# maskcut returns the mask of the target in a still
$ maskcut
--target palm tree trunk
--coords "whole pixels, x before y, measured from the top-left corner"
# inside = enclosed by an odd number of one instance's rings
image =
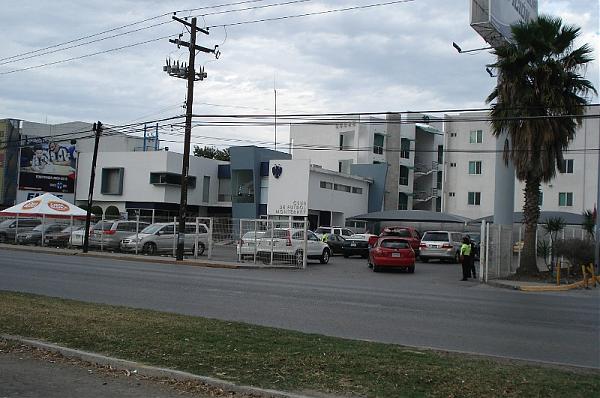
[[[516,274],[523,275],[536,275],[539,273],[537,265],[536,248],[536,234],[538,221],[540,213],[539,206],[540,184],[541,178],[530,174],[527,176],[524,193],[525,201],[523,208],[523,221],[525,225],[524,242],[523,250],[521,254],[521,260]]]

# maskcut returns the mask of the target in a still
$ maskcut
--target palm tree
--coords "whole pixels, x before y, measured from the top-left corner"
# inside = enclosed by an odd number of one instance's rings
[[[537,274],[535,247],[536,232],[539,215],[540,184],[550,182],[555,176],[557,168],[562,168],[563,152],[574,138],[576,127],[581,124],[588,95],[597,91],[581,74],[591,59],[592,48],[586,44],[573,50],[575,39],[579,36],[580,27],[564,26],[560,18],[541,16],[535,20],[520,23],[512,27],[513,41],[494,50],[498,61],[488,66],[498,71],[498,84],[486,100],[491,104],[492,129],[496,138],[506,132],[510,140],[505,146],[504,159],[506,163],[513,162],[518,180],[525,182],[523,215],[525,227],[524,246],[517,274]]]

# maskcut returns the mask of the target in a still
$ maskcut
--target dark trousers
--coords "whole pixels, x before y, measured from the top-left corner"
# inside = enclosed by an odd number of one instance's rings
[[[462,266],[462,273],[463,279],[466,279],[470,277],[470,272],[471,256],[469,255],[463,255]]]
[[[469,268],[469,272],[470,277],[475,278],[476,278],[475,258],[473,255],[472,255],[468,257],[470,257]]]

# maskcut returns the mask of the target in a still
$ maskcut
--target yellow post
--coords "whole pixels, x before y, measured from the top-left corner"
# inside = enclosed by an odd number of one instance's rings
[[[557,286],[560,286],[560,278],[561,266],[560,261],[557,261],[556,270]]]
[[[597,279],[595,275],[594,269],[594,265],[592,264],[590,264],[588,269],[592,279],[594,287],[596,286],[596,283]]]
[[[586,270],[586,266],[584,265],[581,266],[582,271],[584,286],[587,290],[588,286],[588,282]]]

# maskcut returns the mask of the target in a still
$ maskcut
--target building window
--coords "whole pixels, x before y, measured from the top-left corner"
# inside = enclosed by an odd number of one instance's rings
[[[437,197],[436,200],[436,212],[441,212],[442,202],[441,197]]]
[[[150,183],[154,185],[170,185],[181,186],[181,174],[164,172],[150,172]],[[196,177],[192,176],[188,176],[188,188],[195,188],[196,184]]]
[[[255,203],[254,192],[254,179],[253,170],[232,170],[232,187],[234,190],[232,197],[232,202],[237,203]]]
[[[468,192],[468,204],[470,205],[474,205],[479,206],[481,202],[481,192]]]
[[[383,153],[384,139],[384,135],[380,134],[374,134],[374,140],[373,153],[381,155]]]
[[[560,171],[561,173],[572,174],[573,174],[573,170],[574,160],[572,159],[564,159],[562,164],[562,168]]]
[[[352,187],[352,193],[357,194],[361,194],[363,193],[363,189],[359,187]]]
[[[101,194],[108,195],[122,195],[123,190],[123,186],[124,168],[102,168],[101,185]]]
[[[353,165],[353,160],[351,159],[349,160],[344,160],[338,161],[338,172],[348,174],[350,174],[351,168],[352,163]]]
[[[482,161],[469,161],[469,174],[472,175],[480,175],[482,172]]]
[[[438,164],[442,164],[443,162],[443,157],[444,159],[443,152],[444,148],[443,145],[438,145],[437,162]]]
[[[448,193],[449,197],[455,197],[456,196],[455,192],[450,192]]]
[[[204,176],[203,181],[203,192],[202,201],[206,203],[210,201],[210,176]]]
[[[333,189],[333,184],[331,182],[321,181],[320,182],[320,188],[327,189]]]
[[[339,149],[342,150],[344,149],[344,136],[345,135],[341,134],[339,136]]]
[[[334,190],[338,191],[347,192],[351,192],[351,187],[347,185],[341,184],[334,184]]]
[[[571,192],[560,192],[559,195],[559,206],[563,207],[568,206],[573,206],[573,193]]]
[[[450,133],[450,137],[452,137],[452,138],[457,136],[457,133]]]
[[[450,163],[450,167],[455,167],[458,165],[455,163]]]
[[[478,143],[482,143],[482,130],[474,130],[470,131],[470,137],[469,141],[471,144]]]
[[[405,193],[401,192],[399,193],[398,210],[408,210],[408,195]]]
[[[410,157],[410,140],[405,138],[402,138],[401,140],[400,157],[405,159],[409,159]]]
[[[218,201],[221,202],[229,202],[232,200],[231,197],[231,179],[229,178],[220,178],[219,180],[218,197]]]
[[[438,190],[440,190],[442,189],[443,179],[443,173],[444,172],[441,171],[437,172],[437,186],[436,186]]]
[[[400,166],[399,183],[400,185],[407,186],[409,185],[409,168],[405,166]]]

